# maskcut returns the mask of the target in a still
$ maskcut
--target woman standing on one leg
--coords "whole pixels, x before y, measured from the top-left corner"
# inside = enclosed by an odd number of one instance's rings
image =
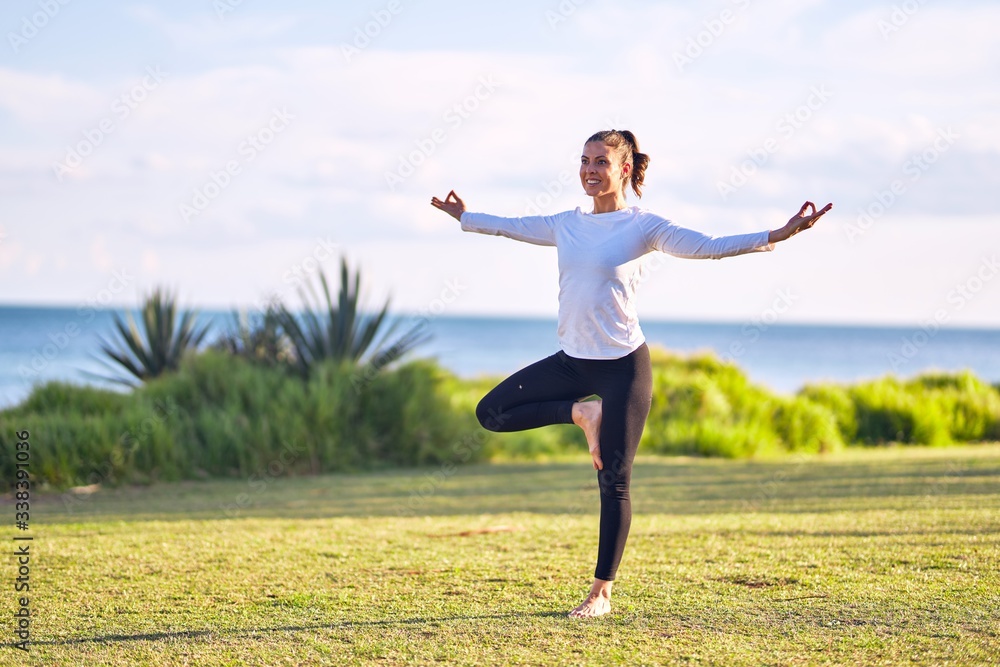
[[[632,464],[650,407],[652,382],[649,354],[636,314],[635,292],[644,275],[643,256],[655,250],[686,258],[721,258],[751,252],[773,250],[774,244],[812,226],[833,204],[818,211],[809,201],[782,228],[772,231],[717,237],[687,229],[637,206],[626,207],[626,189],[629,184],[639,197],[649,157],[640,152],[633,133],[613,130],[596,133],[585,142],[579,175],[585,193],[593,199],[593,210],[585,213],[579,208],[549,216],[506,218],[468,211],[453,190],[443,201],[433,196],[431,204],[460,220],[462,230],[496,235],[539,245],[556,246],[560,276],[558,331],[560,351],[512,374],[481,399],[476,412],[482,426],[492,431],[519,431],[551,424],[574,423],[583,429],[598,477],[601,503],[598,555],[594,582],[585,600],[568,614],[576,617],[598,616],[610,611],[610,594],[631,525],[630,481]],[[595,394],[599,400],[582,401]]]

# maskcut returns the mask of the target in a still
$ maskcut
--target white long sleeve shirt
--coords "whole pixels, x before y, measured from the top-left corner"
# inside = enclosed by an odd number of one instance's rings
[[[768,244],[768,231],[726,236],[711,236],[680,226],[649,211],[633,206],[621,210],[598,214],[582,212],[580,208],[552,215],[509,218],[465,211],[460,218],[462,230],[505,237],[534,244],[557,247],[559,274],[558,342],[568,356],[585,359],[609,359],[623,357],[638,348],[645,340],[636,312],[636,289],[648,273],[643,257],[654,250],[685,258],[721,258],[752,252],[773,250],[774,244]]]

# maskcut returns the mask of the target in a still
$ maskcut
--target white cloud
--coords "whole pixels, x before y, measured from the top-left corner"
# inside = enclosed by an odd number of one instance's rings
[[[162,32],[179,51],[207,51],[216,52],[221,47],[231,47],[273,38],[289,31],[298,23],[298,19],[290,14],[278,17],[267,15],[255,16],[246,8],[235,7],[232,11],[216,12],[215,3],[205,3],[205,12],[187,21],[173,20],[154,7],[147,5],[127,7],[126,12],[138,21],[149,25]]]
[[[37,74],[24,72],[9,68],[0,68],[0,109],[6,110],[16,122],[30,129],[49,130],[62,127],[68,119],[76,119],[102,113],[109,102],[95,87],[79,81],[71,81],[59,74]]]
[[[4,224],[19,238],[0,244],[0,300],[26,295],[80,297],[76,290],[127,258],[141,266],[141,281],[178,280],[205,302],[248,301],[268,283],[279,282],[303,240],[328,234],[382,273],[378,283],[404,307],[418,308],[431,282],[444,280],[450,266],[480,285],[482,300],[462,297],[462,311],[554,313],[552,256],[510,243],[495,246],[459,235],[455,221],[427,203],[455,187],[473,209],[520,216],[532,202],[548,212],[589,205],[577,186],[575,155],[589,133],[610,125],[633,129],[652,160],[641,204],[684,225],[716,233],[737,233],[780,225],[805,198],[836,202],[825,228],[843,230],[914,154],[925,149],[939,127],[954,125],[963,138],[882,220],[885,228],[928,212],[922,227],[968,225],[995,190],[1000,141],[994,85],[998,51],[988,30],[1000,11],[989,6],[925,7],[887,41],[877,31],[878,10],[849,11],[819,2],[750,4],[685,73],[678,73],[673,55],[727,4],[697,10],[670,5],[584,5],[550,36],[573,47],[562,52],[511,51],[491,42],[476,50],[382,49],[379,40],[347,62],[337,45],[305,46],[280,41],[303,23],[292,16],[272,23],[247,4],[221,22],[210,13],[185,23],[166,18],[155,9],[137,9],[133,15],[161,29],[175,47],[213,56],[200,61],[223,64],[174,69],[161,57],[167,78],[60,184],[51,169],[140,74],[109,81],[10,67],[0,69],[0,105],[24,140],[0,142],[0,191],[5,194]],[[793,133],[732,198],[723,202],[715,186],[777,130],[777,121],[803,104],[812,87],[826,85],[834,95]],[[920,304],[902,299],[895,315],[880,302],[838,304],[840,283],[822,275],[812,278],[817,301],[810,318],[918,317]],[[755,258],[752,269],[777,284],[787,272],[806,268],[828,249],[816,241],[779,249],[792,259]],[[185,223],[177,210],[234,158],[242,167],[204,211]],[[83,247],[94,264],[87,281],[45,276],[40,257],[77,255]],[[250,161],[240,154],[241,143],[267,126],[274,109],[287,109],[295,119]],[[742,307],[670,295],[661,314],[700,316],[718,312],[743,313]],[[685,266],[677,275],[707,286],[745,280],[745,263],[712,269]],[[886,261],[927,289],[937,273],[891,258]],[[421,163],[393,192],[385,178],[415,154]],[[911,252],[935,242],[929,231],[902,240]],[[29,283],[17,273],[32,266],[37,273]],[[506,294],[496,276],[514,280]]]

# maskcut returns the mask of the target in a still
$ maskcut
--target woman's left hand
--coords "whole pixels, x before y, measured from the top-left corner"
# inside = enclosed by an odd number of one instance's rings
[[[832,203],[829,203],[817,212],[815,206],[812,202],[806,201],[802,206],[797,214],[792,217],[785,226],[778,230],[774,230],[769,233],[768,243],[774,243],[786,240],[792,236],[804,230],[812,227],[816,221],[832,208]]]

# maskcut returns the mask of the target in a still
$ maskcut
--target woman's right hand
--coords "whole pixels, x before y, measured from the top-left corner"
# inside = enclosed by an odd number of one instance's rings
[[[437,208],[444,211],[453,217],[460,221],[462,213],[466,210],[464,202],[458,196],[452,189],[443,202],[436,197],[432,197],[431,204]]]

